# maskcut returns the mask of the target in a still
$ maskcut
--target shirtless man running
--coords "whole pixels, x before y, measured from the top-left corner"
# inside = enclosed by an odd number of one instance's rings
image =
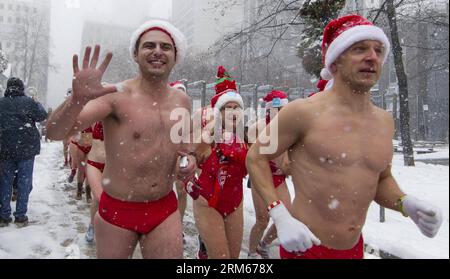
[[[94,225],[98,258],[131,258],[138,241],[144,258],[182,258],[183,254],[181,223],[176,196],[172,189],[175,178],[192,175],[195,169],[195,156],[187,154],[191,145],[176,144],[171,141],[170,132],[176,121],[170,119],[171,112],[178,107],[191,111],[191,100],[186,94],[177,92],[167,84],[173,66],[182,61],[186,51],[186,40],[182,33],[168,22],[160,20],[151,20],[139,27],[132,36],[130,49],[133,60],[139,65],[139,75],[135,78],[124,82],[119,86],[102,86],[101,79],[112,57],[112,53],[108,53],[105,59],[98,68],[100,47],[96,46],[92,59],[90,59],[91,48],[87,47],[81,70],[79,68],[77,55],[73,59],[74,76],[72,97],[54,113],[48,128],[49,137],[53,139],[63,139],[69,134],[82,130],[99,121],[103,122],[105,137],[106,165],[103,177],[103,191]],[[188,166],[179,170],[179,155],[188,156]]]
[[[391,164],[393,153],[394,122],[392,116],[385,111],[376,107],[371,101],[370,90],[379,79],[383,63],[387,56],[390,45],[385,33],[364,18],[355,15],[341,18],[333,21],[325,28],[323,48],[326,70],[323,71],[323,79],[335,78],[331,89],[304,100],[298,100],[285,107],[278,115],[278,148],[275,154],[261,154],[263,145],[259,142],[252,146],[247,158],[247,166],[254,186],[264,200],[276,226],[281,245],[280,256],[285,259],[300,258],[363,258],[363,245],[362,230],[370,204],[374,201],[384,207],[401,212],[412,219],[426,237],[435,237],[442,222],[441,210],[430,204],[403,193],[391,173]],[[285,151],[289,152],[291,172],[295,189],[295,198],[289,212],[280,200],[272,183],[269,161],[277,157]],[[270,125],[277,123],[277,118]]]
[[[253,186],[251,190],[255,212],[256,221],[250,232],[249,241],[249,248],[248,259],[255,259],[260,256],[264,259],[269,259],[269,246],[277,237],[276,228],[272,224],[265,235],[264,233],[268,226],[270,217],[267,212],[265,203],[256,191]],[[264,129],[275,117],[282,108],[288,104],[288,96],[285,92],[274,90],[266,95],[264,99],[266,103],[266,110],[265,117],[249,127],[248,134],[251,142],[255,142],[257,138]],[[274,185],[278,195],[285,206],[289,209],[291,202],[291,197],[286,182],[286,177],[289,173],[288,160],[286,151],[283,155],[270,162]]]

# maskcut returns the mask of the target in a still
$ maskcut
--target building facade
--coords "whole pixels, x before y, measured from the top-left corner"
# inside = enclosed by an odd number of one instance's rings
[[[47,83],[49,67],[50,45],[50,0],[0,0],[0,47],[7,57],[11,66],[11,70],[9,74],[20,78],[24,81],[28,89],[28,94],[34,95],[45,105],[47,97]]]
[[[190,52],[195,53],[206,51],[217,41],[227,33],[241,29],[244,21],[244,0],[237,0],[232,3],[215,0],[173,0],[172,5],[172,22],[183,32],[187,39],[188,45]]]

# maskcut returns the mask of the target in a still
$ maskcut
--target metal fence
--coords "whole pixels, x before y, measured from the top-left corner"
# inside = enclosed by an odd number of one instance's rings
[[[311,89],[301,88],[295,88],[277,87],[270,85],[266,85],[248,84],[244,85],[238,84],[238,90],[242,97],[246,108],[252,108],[256,110],[264,105],[261,99],[268,93],[273,90],[280,90],[285,91],[288,95],[290,101],[300,98],[305,98],[311,93]],[[215,89],[215,83],[208,84],[204,81],[196,81],[194,82],[185,84],[189,95],[193,101],[200,101],[202,107],[207,106],[210,102],[213,96],[216,94]]]
[[[425,136],[427,140],[442,141],[448,143],[448,128],[441,128],[448,125],[448,104],[446,112],[440,105],[441,100],[431,100],[429,105],[420,108],[417,98],[411,98],[410,101],[412,109],[410,110],[411,120],[410,124],[412,140],[419,140],[418,132],[422,129],[426,131]],[[287,93],[290,101],[301,98],[305,98],[313,91],[309,88],[298,88],[278,87],[271,85],[248,84],[244,85],[238,84],[238,90],[243,97],[245,108],[252,108],[256,111],[264,106],[264,102],[261,100],[266,94],[272,90],[281,90]],[[372,100],[375,105],[392,113],[396,124],[396,138],[399,138],[400,112],[400,106],[397,86],[389,88],[388,92],[382,94],[376,85],[372,91]],[[204,81],[196,81],[191,83],[185,83],[188,93],[192,97],[194,109],[197,102],[197,109],[200,103],[203,108],[209,104],[211,99],[215,94],[214,83],[208,84]],[[417,115],[422,113],[421,118]]]

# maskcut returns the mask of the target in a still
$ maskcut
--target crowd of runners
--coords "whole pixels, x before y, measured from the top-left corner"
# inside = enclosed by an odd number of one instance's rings
[[[95,244],[98,258],[131,258],[138,243],[144,258],[183,258],[183,218],[188,198],[193,200],[193,211],[199,235],[198,259],[239,259],[244,235],[243,182],[248,174],[256,216],[249,238],[248,258],[269,258],[268,248],[277,237],[280,243],[280,257],[284,259],[323,258],[345,258],[360,259],[364,257],[364,241],[362,231],[369,206],[373,201],[386,208],[394,210],[413,220],[424,235],[434,238],[442,222],[442,211],[430,203],[405,194],[392,176],[391,167],[393,152],[394,121],[391,115],[371,103],[370,90],[377,82],[390,48],[389,40],[383,31],[361,16],[349,15],[331,21],[324,30],[322,51],[324,68],[317,92],[306,99],[295,100],[289,103],[287,93],[273,90],[264,97],[266,114],[245,130],[243,122],[244,103],[234,80],[223,66],[217,68],[215,94],[208,106],[193,112],[191,99],[183,82],[169,83],[172,67],[182,62],[188,50],[184,35],[170,23],[162,20],[151,20],[139,27],[131,37],[130,56],[140,69],[137,77],[115,84],[103,83],[102,78],[112,58],[112,52],[100,61],[100,46],[87,47],[80,65],[78,55],[73,57],[73,83],[63,104],[51,114],[47,127],[47,138],[63,141],[65,165],[70,166],[68,181],[77,185],[74,198],[91,203],[91,221],[85,240]],[[294,186],[294,196],[290,195],[286,182],[290,175]]]

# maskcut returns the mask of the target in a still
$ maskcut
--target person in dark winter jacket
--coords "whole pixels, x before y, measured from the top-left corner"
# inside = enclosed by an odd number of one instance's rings
[[[10,204],[12,191],[12,186],[16,170],[17,180],[17,196],[16,211],[14,212],[15,222],[18,225],[26,225],[28,221],[27,213],[28,201],[29,195],[32,189],[32,181],[35,156],[40,153],[40,135],[35,123],[44,121],[47,117],[47,113],[41,104],[29,97],[25,96],[23,82],[17,78],[10,78],[7,83],[7,88],[4,94],[4,97],[0,99],[0,226],[5,226],[12,222],[11,215],[11,208]]]

